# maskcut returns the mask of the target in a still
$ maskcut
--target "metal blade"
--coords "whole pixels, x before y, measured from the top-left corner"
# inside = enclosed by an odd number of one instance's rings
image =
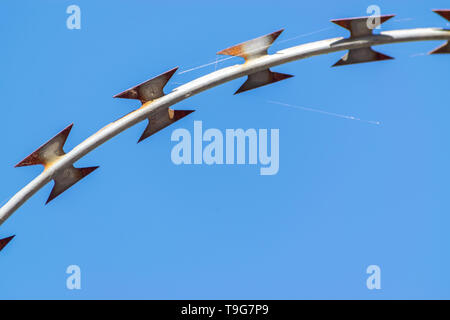
[[[178,69],[177,67],[151,79],[127,90],[114,96],[114,98],[135,99],[140,100],[142,104],[156,99],[161,97],[165,95],[163,89],[172,76],[173,76]]]
[[[257,88],[273,83],[289,78],[293,77],[292,75],[273,72],[269,69],[249,75],[246,81],[234,94],[238,94],[243,92]]]
[[[150,116],[148,120],[148,124],[145,130],[139,140],[138,143],[144,140],[163,129],[183,118],[195,111],[193,110],[173,110],[169,108],[161,111]]]

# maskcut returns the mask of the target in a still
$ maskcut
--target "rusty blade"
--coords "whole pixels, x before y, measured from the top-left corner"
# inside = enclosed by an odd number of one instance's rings
[[[432,11],[438,14],[449,21],[450,21],[450,9],[437,9],[435,10]]]
[[[350,32],[350,39],[360,37],[369,36],[373,34],[373,29],[395,16],[396,15],[384,15],[382,16],[361,17],[341,19],[330,20],[334,23],[349,30]],[[369,47],[368,48],[350,49],[346,55],[333,65],[333,67],[354,64],[386,60],[390,60],[394,58],[378,52]],[[374,24],[369,26],[369,20]]]
[[[265,69],[267,70],[260,71],[252,74],[248,76],[248,78],[244,84],[234,93],[237,94],[250,90],[257,88],[273,83],[286,79],[293,77],[293,75],[285,74],[281,73],[273,72],[269,69]]]
[[[244,58],[246,61],[260,57],[268,54],[267,50],[279,36],[284,30],[284,28],[275,32],[250,40],[228,48],[218,52],[217,55],[225,55],[238,56]]]
[[[63,147],[74,124],[71,124],[30,155],[16,165],[16,167],[28,166],[42,164],[46,168],[56,161],[60,157],[65,154]],[[55,185],[46,203],[50,202],[52,200],[66,190],[99,167],[84,168],[78,169],[71,166],[59,173],[53,178]]]
[[[370,47],[366,48],[362,48],[349,50],[347,54],[343,58],[333,65],[333,67],[346,65],[362,63],[379,61],[386,60],[390,60],[395,59],[391,57],[378,52],[374,50]]]
[[[142,104],[159,98],[165,95],[163,89],[172,76],[173,76],[178,69],[178,66],[164,73],[142,83],[125,91],[114,96],[114,98],[135,99],[140,100]]]
[[[148,120],[148,124],[145,130],[139,140],[138,143],[146,139],[152,135],[156,133],[165,128],[181,119],[194,112],[196,110],[174,110],[169,108],[167,109],[163,109],[157,113],[150,116]]]
[[[429,54],[449,54],[450,52],[450,41],[448,41],[439,47],[431,51]]]
[[[383,15],[381,16],[373,16],[338,19],[330,20],[334,23],[340,26],[349,30],[351,34],[350,38],[366,36],[373,34],[373,28],[378,26],[390,19],[396,15]],[[374,22],[374,25],[369,27],[368,23],[369,19]]]
[[[65,191],[95,170],[99,168],[98,166],[94,167],[82,168],[76,168],[72,166],[66,168],[61,172],[55,176],[54,181],[55,183],[50,195],[46,203],[47,204]]]
[[[447,41],[447,42],[430,52],[429,54],[449,54],[450,52],[450,41]],[[450,21],[450,10],[448,9],[442,9],[440,10],[433,10],[433,11],[449,21]]]
[[[8,237],[0,240],[0,251],[2,251],[5,246],[16,236],[14,235],[9,237]]]
[[[71,124],[39,148],[16,165],[15,167],[19,167],[36,165],[40,164],[46,166],[50,164],[59,157],[65,154],[63,147],[74,124]]]

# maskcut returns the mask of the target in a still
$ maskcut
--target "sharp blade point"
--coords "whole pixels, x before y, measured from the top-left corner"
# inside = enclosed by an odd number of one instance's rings
[[[0,239],[0,251],[2,251],[5,246],[9,244],[8,243],[16,236],[14,235],[3,239]]]

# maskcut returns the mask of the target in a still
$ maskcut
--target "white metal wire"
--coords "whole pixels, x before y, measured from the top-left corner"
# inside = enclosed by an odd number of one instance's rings
[[[310,57],[334,52],[380,45],[405,42],[440,40],[450,40],[450,30],[438,28],[423,28],[419,29],[411,29],[388,31],[379,34],[356,39],[345,39],[341,37],[308,43],[279,51],[273,54],[264,56],[245,63],[228,67],[218,70],[180,86],[176,88],[170,93],[144,106],[136,111],[105,127],[82,142],[62,157],[53,165],[43,172],[17,193],[0,209],[0,225],[4,223],[17,209],[39,190],[52,180],[54,176],[66,167],[72,165],[93,150],[125,130],[148,118],[150,114],[161,108],[166,108],[201,92],[238,78],[263,70],[290,62]]]

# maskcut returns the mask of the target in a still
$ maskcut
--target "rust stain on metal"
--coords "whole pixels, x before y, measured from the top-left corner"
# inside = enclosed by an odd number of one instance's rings
[[[73,126],[73,123],[59,133],[52,138],[47,142],[23,160],[14,167],[20,167],[36,165],[43,165],[46,170],[56,159],[65,154],[63,147]]]
[[[250,40],[228,48],[218,52],[217,55],[223,55],[238,56],[244,58],[246,61],[263,56],[268,54],[267,50],[285,29],[282,29],[275,32]]]
[[[173,76],[178,69],[178,66],[164,73],[142,83],[114,96],[114,98],[135,99],[140,100],[142,104],[152,101],[161,97],[165,95],[163,89],[172,76]]]
[[[429,54],[449,54],[450,52],[450,41],[447,41],[447,42],[430,52]],[[443,9],[439,10],[434,10],[432,11],[438,14],[447,20],[450,21],[450,10],[448,9]]]
[[[151,115],[148,119],[148,124],[146,128],[140,138],[138,142],[139,143],[146,139],[152,135],[187,116],[196,110],[174,110],[170,108],[166,108],[168,109],[163,109]]]
[[[173,121],[177,121],[185,117],[194,112],[196,111],[194,110],[174,110],[169,108],[169,118]]]
[[[14,235],[9,237],[8,237],[0,240],[0,251],[2,251],[5,246],[16,236]]]

